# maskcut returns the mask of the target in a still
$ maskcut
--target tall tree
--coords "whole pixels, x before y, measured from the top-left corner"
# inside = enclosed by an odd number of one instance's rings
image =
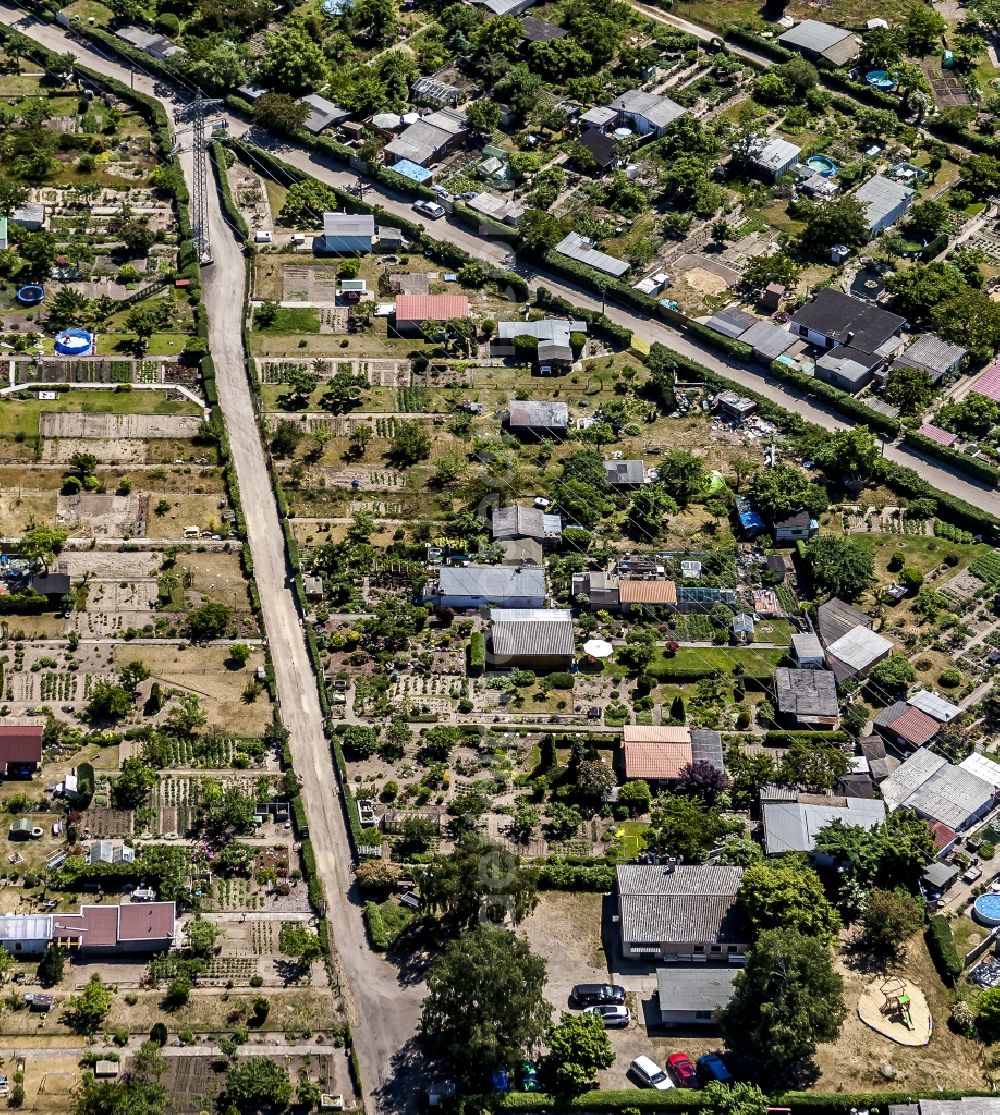
[[[553,1092],[559,1095],[572,1095],[584,1092],[593,1086],[597,1070],[609,1068],[614,1061],[615,1055],[601,1017],[594,1014],[582,1013],[572,1014],[563,1010],[559,1023],[551,1026],[547,1035],[548,1053],[542,1062],[542,1071]]]
[[[739,890],[739,902],[755,933],[784,929],[799,932],[823,941],[832,941],[840,927],[840,918],[826,897],[819,877],[802,854],[788,853],[777,859],[767,860],[749,867],[744,873]]]
[[[828,534],[817,536],[808,546],[811,573],[814,585],[819,592],[838,596],[847,600],[853,600],[874,583],[874,558],[871,549],[862,543],[851,538]]]
[[[420,882],[421,899],[429,910],[439,913],[450,923],[461,928],[471,927],[478,920],[510,916],[516,925],[537,905],[537,872],[522,865],[519,856],[473,832],[463,836],[450,854],[435,857],[422,874]]]

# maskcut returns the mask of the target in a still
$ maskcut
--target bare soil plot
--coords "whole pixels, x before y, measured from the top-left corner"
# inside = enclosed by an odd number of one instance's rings
[[[148,492],[150,511],[146,527],[146,538],[181,540],[187,527],[197,527],[200,531],[207,530],[213,533],[225,533],[230,528],[222,518],[219,494],[190,492],[182,494],[171,491],[165,493],[156,490]],[[161,499],[170,505],[167,509],[158,509]]]
[[[241,568],[238,554],[218,551],[207,551],[203,553],[191,553],[179,558],[179,565],[192,573],[189,591],[226,605],[235,610],[247,610],[249,606],[246,584]]]
[[[5,485],[0,488],[0,520],[6,535],[20,535],[32,523],[52,522],[55,518],[57,505],[57,493],[54,487],[48,491],[42,488],[21,486],[11,487]]]
[[[252,703],[244,702],[242,694],[248,680],[263,661],[263,653],[255,649],[245,669],[229,670],[225,664],[229,652],[226,646],[187,647],[171,643],[162,645],[120,646],[115,648],[115,669],[136,658],[140,658],[151,672],[152,678],[167,687],[197,693],[200,697],[210,725],[216,725],[243,737],[260,737],[271,720],[270,699],[263,693]]]
[[[126,439],[171,438],[191,438],[197,435],[201,422],[201,417],[182,415],[128,414],[108,413],[81,413],[46,411],[40,415],[39,432],[42,438]]]
[[[132,537],[144,535],[148,511],[149,496],[145,494],[125,495],[88,493],[69,495],[58,495],[56,522],[73,536],[92,537]]]

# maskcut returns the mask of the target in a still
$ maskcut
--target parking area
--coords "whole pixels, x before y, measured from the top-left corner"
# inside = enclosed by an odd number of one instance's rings
[[[538,908],[520,927],[532,948],[546,962],[547,978],[545,993],[553,1008],[553,1017],[569,1007],[570,990],[578,983],[611,982],[625,987],[633,1020],[627,1028],[608,1030],[616,1056],[613,1066],[598,1075],[602,1088],[635,1087],[628,1075],[629,1062],[641,1055],[649,1056],[662,1066],[671,1052],[684,1052],[695,1062],[699,1056],[722,1047],[718,1030],[667,1030],[659,1026],[658,1003],[653,993],[656,987],[656,967],[624,962],[617,952],[611,898],[605,895],[549,891],[541,893]]]

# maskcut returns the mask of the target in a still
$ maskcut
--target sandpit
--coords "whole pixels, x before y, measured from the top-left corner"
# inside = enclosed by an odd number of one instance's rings
[[[869,983],[863,990],[859,998],[858,1017],[867,1025],[879,1033],[900,1045],[915,1047],[926,1045],[931,1041],[933,1022],[926,998],[918,986],[902,978],[880,976]]]

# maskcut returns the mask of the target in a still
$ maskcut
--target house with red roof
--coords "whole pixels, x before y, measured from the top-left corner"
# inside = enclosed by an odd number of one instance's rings
[[[402,294],[397,296],[395,306],[395,328],[400,332],[416,332],[427,323],[445,323],[452,320],[466,318],[469,314],[469,302],[467,296],[450,294],[444,295],[416,295]]]
[[[18,776],[23,777],[28,776],[40,766],[42,758],[43,734],[43,725],[40,721],[22,720],[6,720],[0,724],[0,776],[5,777]]]

